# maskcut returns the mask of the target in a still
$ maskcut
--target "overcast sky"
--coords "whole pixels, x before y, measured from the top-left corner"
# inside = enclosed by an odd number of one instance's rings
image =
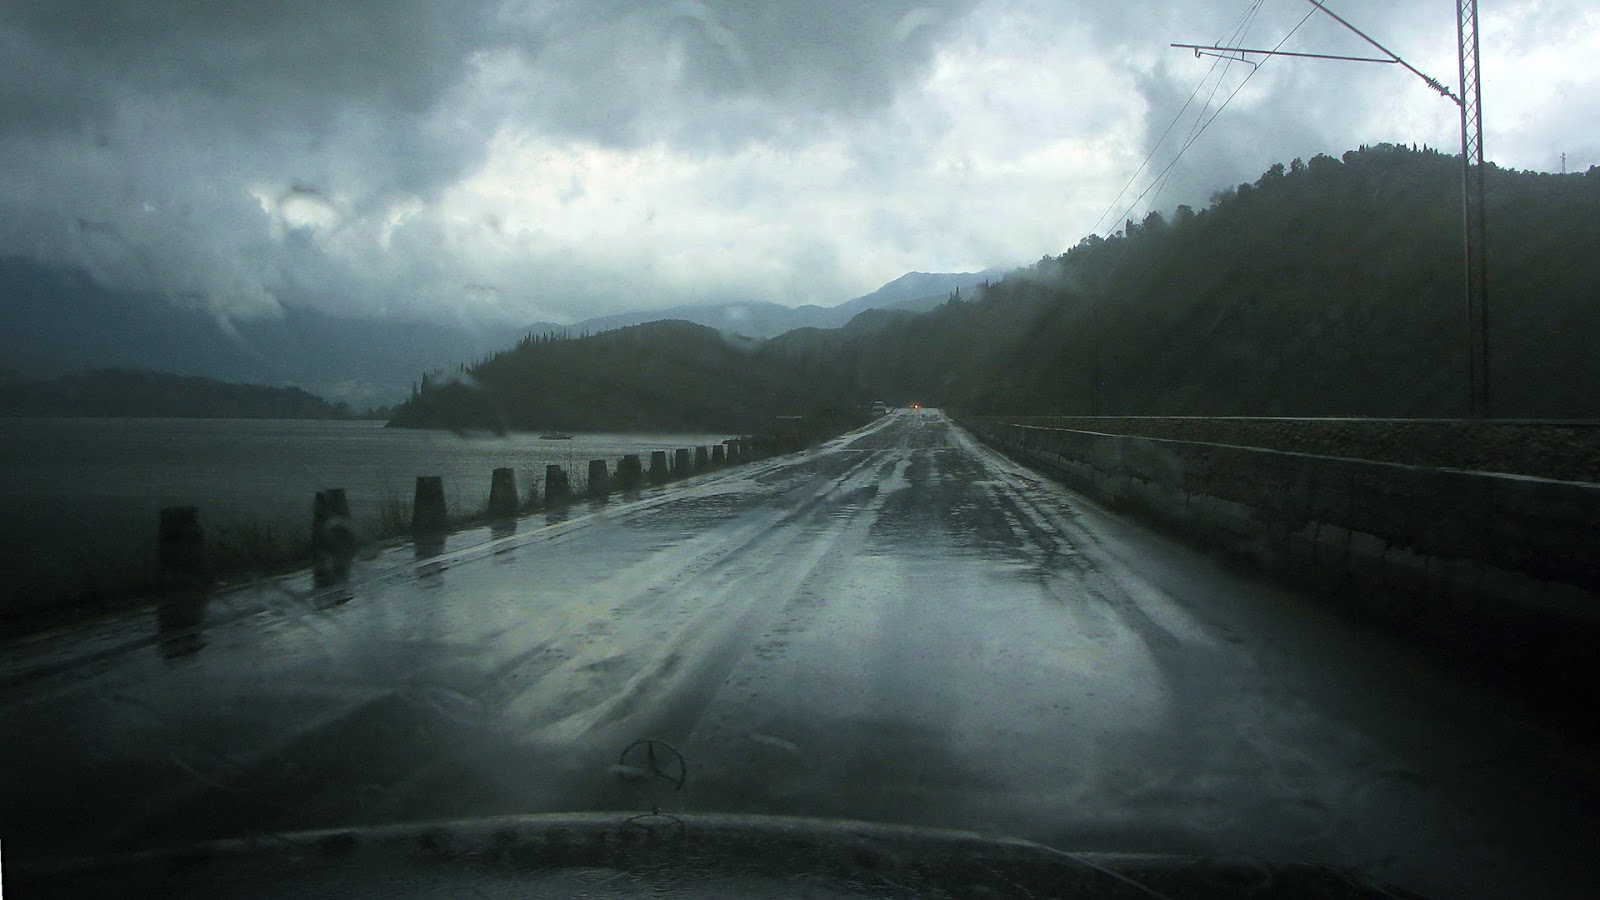
[[[1282,59],[1263,64],[1171,170],[1170,177],[1135,204],[1189,136],[1253,71],[1167,48],[1171,41],[1275,46],[1312,10],[1306,0],[907,0],[594,0],[338,0],[0,0],[0,254],[81,266],[110,286],[149,289],[237,316],[270,314],[284,303],[338,312],[558,322],[641,307],[740,300],[835,304],[909,271],[955,271],[1030,262],[1149,209],[1203,204],[1213,189],[1253,179],[1270,163],[1387,140],[1459,149],[1456,107],[1399,67]],[[1600,162],[1600,10],[1590,0],[1485,0],[1483,18],[1486,148],[1497,164],[1523,169],[1582,170]],[[1452,0],[1329,0],[1329,6],[1452,89],[1457,82]],[[1283,49],[1368,55],[1373,50],[1320,12],[1300,25]],[[1115,200],[1153,147],[1151,165]],[[1157,145],[1197,86],[1189,110]]]

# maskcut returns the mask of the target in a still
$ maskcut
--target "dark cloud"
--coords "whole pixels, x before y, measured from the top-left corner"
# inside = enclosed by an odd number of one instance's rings
[[[670,45],[683,59],[685,84],[711,94],[760,96],[786,108],[852,111],[870,110],[886,103],[903,82],[919,75],[928,62],[933,47],[972,6],[971,2],[950,2],[825,0],[805,3],[757,2],[716,6],[694,1],[674,4],[667,20]]]
[[[324,252],[303,239],[274,240],[272,211],[263,209],[252,191],[279,199],[287,220],[306,221],[312,199],[345,215],[371,214],[405,196],[427,196],[460,177],[482,158],[483,138],[442,126],[437,112],[456,90],[487,29],[483,11],[470,5],[423,2],[68,2],[9,3],[0,14],[0,41],[8,49],[3,66],[7,114],[0,121],[0,251],[83,267],[112,286],[159,290],[177,299],[246,314],[272,309],[302,267],[325,270]],[[93,240],[72,223],[86,221],[104,226]],[[371,291],[358,291],[330,304],[365,300]],[[119,236],[114,253],[103,236],[113,230]]]
[[[665,139],[681,144],[727,148],[751,139],[805,139],[818,122],[862,116],[879,109],[923,73],[937,44],[957,28],[976,0],[878,0],[869,4],[848,0],[635,3],[625,1],[587,4],[527,4],[504,13],[511,41],[490,56],[490,65],[515,73],[516,99],[528,118],[555,132],[623,147]]]
[[[161,146],[150,146],[151,131],[178,155],[214,154],[212,169],[247,177],[314,178],[328,174],[328,158],[358,148],[368,159],[369,190],[403,186],[420,190],[451,180],[473,159],[475,142],[446,139],[427,124],[431,113],[460,81],[469,59],[486,37],[487,18],[474,4],[395,0],[245,2],[153,0],[46,0],[9,4],[0,19],[5,44],[19,52],[7,55],[7,106],[24,112],[0,121],[0,138],[11,152],[52,151],[50,144],[88,142],[108,152],[143,157],[162,154]]]
[[[1026,260],[1070,246],[1152,147],[1151,168],[1131,185],[1130,214],[1204,200],[1213,189],[1253,178],[1271,162],[1377,141],[1449,136],[1450,110],[1397,68],[1272,60],[1141,202],[1200,116],[1213,114],[1249,69],[1236,63],[1157,147],[1157,140],[1211,64],[1166,47],[1169,42],[1229,39],[1269,47],[1296,26],[1309,4],[1162,0],[1127,4],[1054,0],[451,0],[12,0],[0,5],[0,253],[83,267],[108,285],[152,289],[232,315],[260,314],[288,302],[338,311],[571,318],[633,306],[719,300],[834,301],[912,268],[967,267]],[[1521,165],[1556,166],[1564,148],[1577,169],[1598,162],[1591,128],[1572,123],[1597,104],[1593,69],[1543,63],[1556,86],[1539,100],[1526,99],[1524,61],[1592,34],[1595,16],[1579,0],[1523,0],[1493,15],[1490,113],[1526,101],[1516,117],[1494,118],[1488,147]],[[1340,0],[1337,9],[1425,69],[1453,82],[1454,26],[1449,5]],[[1361,40],[1317,15],[1292,39],[1291,49],[1361,52]]]
[[[182,94],[236,103],[251,114],[270,117],[327,108],[352,100],[415,113],[427,109],[457,76],[464,58],[483,41],[486,21],[475,4],[398,0],[232,2],[223,0],[40,0],[9,4],[4,27],[14,41],[33,52],[23,64],[51,75],[58,90],[49,95],[64,110],[91,113],[121,94]]]

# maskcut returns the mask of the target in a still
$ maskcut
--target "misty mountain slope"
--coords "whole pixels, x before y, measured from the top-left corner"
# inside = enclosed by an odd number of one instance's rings
[[[734,335],[766,338],[802,327],[839,328],[863,310],[881,307],[920,309],[935,306],[956,286],[967,288],[990,276],[983,273],[907,274],[872,293],[835,307],[786,307],[770,303],[747,303],[636,312],[592,319],[569,326],[533,322],[520,332],[492,326],[334,316],[306,308],[286,308],[282,317],[223,322],[206,310],[180,305],[154,294],[104,288],[82,270],[59,268],[14,257],[0,259],[0,365],[39,379],[110,368],[157,371],[235,382],[298,386],[358,408],[401,401],[420,373],[453,367],[462,360],[481,359],[524,334],[600,332],[651,321],[686,319]],[[933,286],[938,294],[914,296]]]
[[[1459,158],[1382,145],[1272,168],[1256,182],[1216,193],[1209,208],[1148,217],[1109,239],[1089,238],[1067,253],[1010,274],[963,303],[949,304],[856,340],[834,340],[832,357],[808,362],[817,369],[850,374],[843,391],[962,407],[975,412],[1030,414],[1458,416],[1466,413],[1465,306],[1462,283]],[[1495,416],[1578,418],[1600,416],[1600,268],[1600,170],[1566,176],[1493,170],[1489,181],[1491,357]]]
[[[105,289],[80,270],[60,269],[16,258],[0,259],[0,358],[8,366],[32,375],[51,376],[97,367],[160,368],[163,362],[182,359],[178,367],[189,374],[214,375],[227,368],[249,378],[259,364],[225,340],[209,317],[194,310],[180,309],[155,296]]]
[[[696,306],[679,306],[661,309],[635,311],[585,319],[562,329],[572,335],[590,334],[659,321],[685,321],[733,334],[756,338],[769,337],[796,328],[824,325],[833,315],[827,308],[811,305],[793,308],[767,302],[746,302]]]
[[[991,412],[1141,414],[1454,416],[1466,413],[1465,308],[1462,284],[1459,158],[1382,145],[1269,170],[1259,181],[1217,194],[1208,209],[1152,216],[1108,240],[1088,239],[1067,253],[1013,274],[986,291],[977,303],[995,322],[938,309],[919,329],[969,331],[992,347],[956,363],[958,370],[939,379],[939,400]],[[1490,344],[1495,416],[1600,417],[1600,303],[1600,171],[1565,176],[1493,170],[1490,179]],[[1035,319],[1025,333],[1004,336],[1006,318],[1020,314]]]
[[[712,331],[674,322],[632,332],[627,354],[606,343],[528,344],[469,374],[503,385],[501,421],[545,427],[556,402],[578,421],[580,406],[533,398],[533,384],[560,385],[563,372],[584,373],[566,392],[607,408],[607,419],[625,420],[631,403],[639,420],[667,427],[675,410],[702,420],[720,410],[757,414],[806,398],[850,405],[872,399],[937,404],[994,414],[1462,416],[1466,411],[1465,322],[1460,234],[1459,159],[1382,145],[1269,170],[1257,182],[1218,192],[1206,209],[1152,215],[1108,239],[1095,238],[923,313],[872,309],[836,329],[800,328],[746,350],[734,350]],[[1600,238],[1600,173],[1562,176],[1494,170],[1490,179],[1492,412],[1503,417],[1600,418]],[[443,424],[444,406],[407,424]]]
[[[922,311],[936,307],[955,289],[968,291],[991,279],[998,279],[1004,270],[998,268],[970,273],[906,273],[872,292],[831,307],[812,305],[788,307],[768,302],[744,302],[635,311],[586,319],[559,329],[573,335],[591,334],[649,322],[680,320],[751,338],[771,338],[799,328],[837,328],[845,326],[858,314],[868,309],[890,309]],[[549,329],[541,323],[524,329],[529,332],[542,332]]]
[[[959,289],[970,296],[973,289],[986,282],[999,279],[1009,270],[1005,267],[995,267],[977,272],[961,273],[935,273],[911,272],[901,276],[868,294],[858,297],[832,308],[837,313],[843,316],[829,327],[842,326],[860,312],[870,309],[925,311],[937,307],[954,291]]]
[[[36,416],[322,419],[348,416],[348,408],[330,403],[299,388],[236,384],[198,377],[146,371],[100,370],[48,379],[31,379],[0,371],[0,416]]]
[[[511,340],[506,331],[400,320],[340,318],[309,309],[287,308],[282,317],[236,321],[225,328],[210,312],[176,305],[157,295],[105,289],[81,271],[51,267],[16,258],[0,259],[0,364],[40,378],[104,368],[156,370],[228,381],[300,385],[316,393],[359,406],[399,401],[417,373],[486,354]]]

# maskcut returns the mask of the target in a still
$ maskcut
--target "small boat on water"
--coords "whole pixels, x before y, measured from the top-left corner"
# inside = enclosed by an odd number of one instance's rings
[[[540,440],[571,440],[573,435],[562,432],[548,432],[540,435]]]

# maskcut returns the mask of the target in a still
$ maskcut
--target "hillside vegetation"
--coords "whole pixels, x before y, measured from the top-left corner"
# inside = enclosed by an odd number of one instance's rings
[[[948,400],[986,411],[1123,414],[1453,416],[1466,414],[1466,316],[1463,296],[1459,158],[1385,145],[1271,169],[1254,183],[1218,193],[1204,211],[1180,207],[1170,220],[1155,214],[1108,240],[1088,239],[1061,257],[1045,259],[986,291],[966,327],[994,318],[1003,323],[1032,318],[1022,341],[1005,335],[958,377]],[[1600,414],[1600,169],[1561,176],[1493,170],[1488,178],[1490,337],[1493,414],[1512,417],[1592,417]],[[1090,391],[1098,370],[1099,396]]]
[[[0,372],[0,417],[140,417],[320,419],[349,417],[351,413],[345,403],[333,404],[300,388],[239,384],[159,372],[124,370],[99,370],[51,379],[33,379],[11,371]]]
[[[926,313],[870,311],[840,329],[800,329],[749,347],[688,323],[658,323],[577,340],[534,340],[461,371],[451,384],[421,387],[393,424],[444,427],[568,428],[733,427],[820,403],[923,402],[983,415],[1195,415],[1452,417],[1466,414],[1466,327],[1463,295],[1459,159],[1430,150],[1381,145],[1272,168],[1255,182],[1215,193],[1208,207],[1153,215],[967,292]],[[1600,170],[1562,176],[1495,169],[1489,175],[1492,414],[1501,417],[1600,418]]]
[[[769,357],[751,342],[729,340],[712,328],[681,321],[666,321],[628,327],[579,338],[558,335],[530,336],[513,349],[448,376],[424,377],[390,424],[399,427],[439,427],[456,429],[649,431],[656,430],[753,431],[780,415],[800,415],[820,404],[794,367]]]

